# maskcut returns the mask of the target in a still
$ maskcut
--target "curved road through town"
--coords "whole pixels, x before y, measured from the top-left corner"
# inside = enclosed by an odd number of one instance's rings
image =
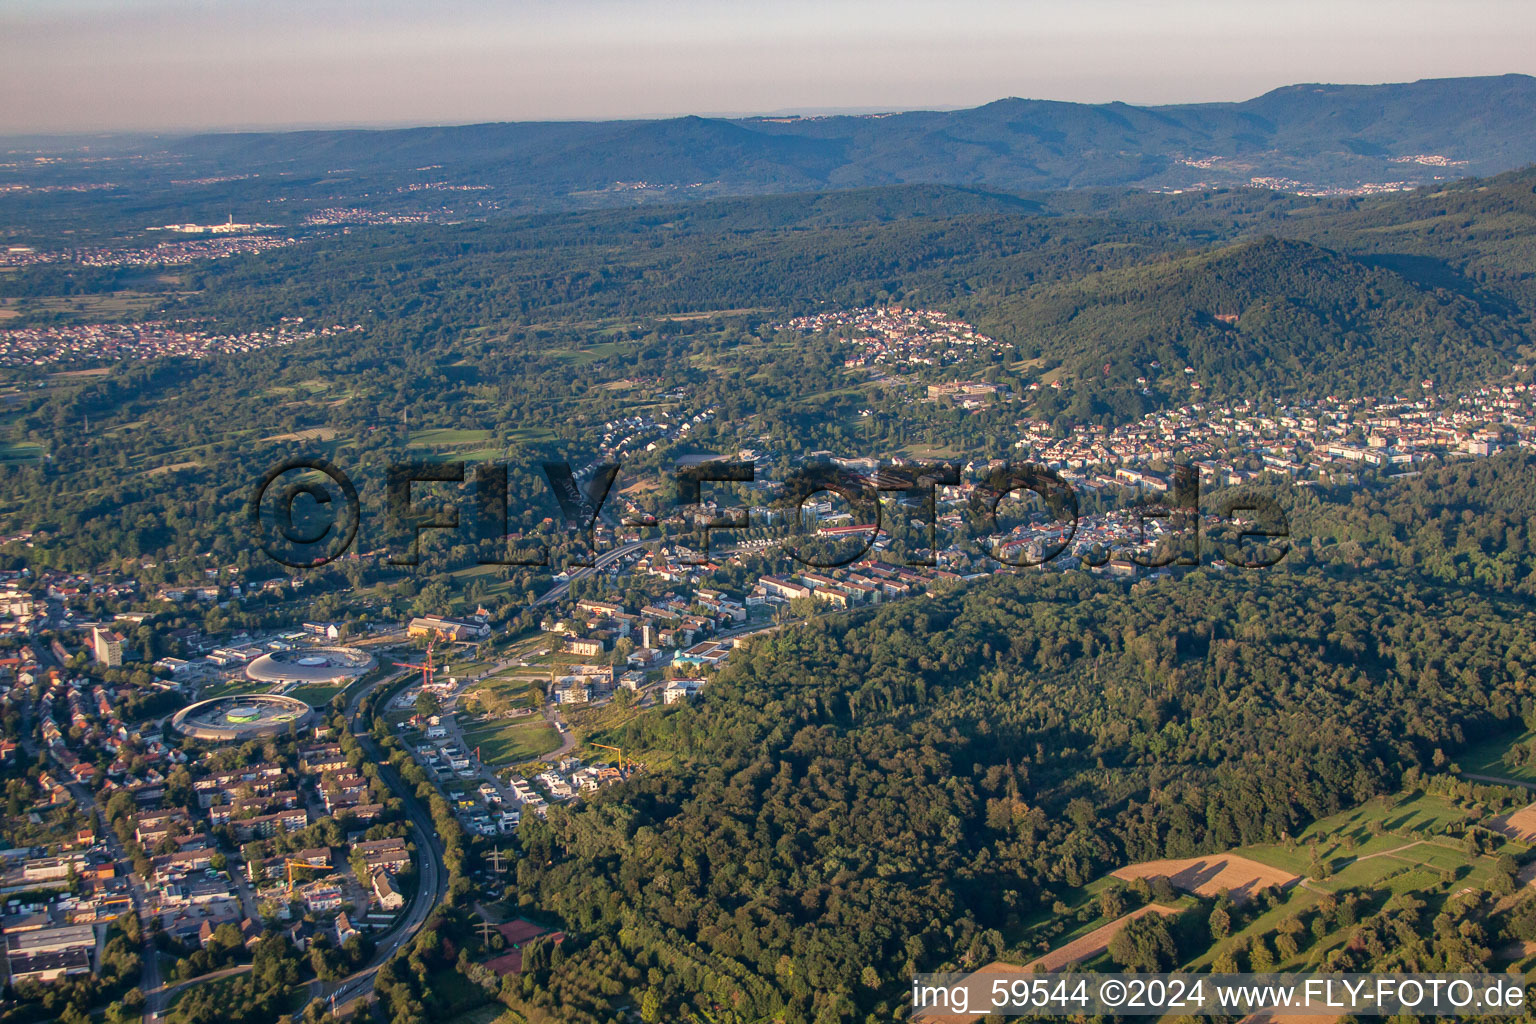
[[[386,784],[400,797],[409,819],[419,862],[417,891],[406,913],[379,939],[375,955],[365,967],[344,978],[329,982],[313,980],[306,985],[310,999],[334,1000],[339,1007],[362,996],[370,996],[378,968],[415,936],[436,906],[442,903],[447,891],[447,873],[444,863],[444,851],[429,813],[384,758],[366,723],[358,722],[359,705],[366,694],[402,679],[407,674],[402,671],[360,689],[349,701],[345,713],[358,744],[379,769]],[[170,997],[184,986],[250,970],[249,964],[167,985],[161,982],[152,944],[146,942],[143,987],[146,996],[145,1021],[155,1024],[170,1004]]]
[[[319,998],[341,1009],[356,1001],[371,999],[377,970],[419,931],[432,912],[446,897],[448,883],[443,847],[430,814],[387,761],[370,732],[369,722],[359,722],[359,708],[364,696],[401,680],[407,673],[398,672],[360,689],[348,702],[344,712],[354,737],[368,758],[377,764],[384,781],[401,800],[408,816],[420,863],[417,891],[405,915],[378,940],[377,951],[367,966],[344,978],[333,982],[311,981],[307,986],[311,999]],[[584,578],[645,547],[644,543],[635,541],[600,555],[591,566],[580,568],[565,582],[553,586],[534,602],[534,608],[565,598],[573,581]],[[159,983],[157,964],[145,963],[146,1019],[153,1024],[168,1005],[168,997],[183,985]],[[753,626],[720,634],[721,639],[777,630],[788,622],[765,626]],[[568,729],[562,729],[562,755],[576,746],[575,738]],[[547,707],[544,714],[558,727],[558,709]],[[237,968],[223,973],[239,973]]]
[[[401,800],[410,822],[419,862],[417,891],[405,915],[379,939],[376,953],[367,966],[340,980],[329,982],[310,982],[310,996],[333,1001],[339,1007],[363,995],[371,995],[376,971],[420,930],[434,908],[442,903],[447,893],[448,881],[444,860],[444,849],[430,814],[387,761],[369,730],[369,723],[358,721],[359,706],[366,695],[401,680],[407,674],[401,671],[359,690],[348,702],[345,713],[354,737],[367,757],[377,765],[383,779]]]

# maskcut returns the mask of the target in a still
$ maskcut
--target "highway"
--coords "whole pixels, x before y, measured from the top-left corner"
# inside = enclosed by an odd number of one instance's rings
[[[573,573],[566,582],[555,585],[534,601],[534,607],[551,603],[565,597],[572,582],[590,575],[620,559],[647,546],[642,542],[634,542],[612,550],[597,557],[592,566],[580,568]]]

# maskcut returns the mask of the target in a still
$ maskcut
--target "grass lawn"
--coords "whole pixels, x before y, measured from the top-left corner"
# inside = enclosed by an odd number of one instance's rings
[[[488,678],[472,685],[460,700],[461,708],[471,694],[483,694],[492,700],[506,700],[512,708],[538,708],[542,702],[541,696],[548,679],[542,675],[531,675],[525,670],[520,671],[515,669]]]
[[[1295,845],[1263,844],[1235,851],[1260,862],[1304,875],[1311,870],[1311,843],[1316,839],[1319,856],[1326,860],[1338,861],[1367,856],[1443,833],[1450,825],[1470,821],[1473,816],[1445,799],[1427,794],[1417,794],[1402,798],[1380,798],[1313,823],[1301,832]],[[1378,823],[1384,831],[1382,835],[1372,835],[1372,822]]]
[[[1519,734],[1505,734],[1471,745],[1455,757],[1454,761],[1464,773],[1503,777],[1536,784],[1536,765],[1513,765],[1503,762],[1504,754],[1513,747],[1526,745],[1536,738],[1536,733],[1527,731]]]
[[[321,684],[298,686],[287,695],[303,701],[314,707],[324,708],[335,695],[345,689],[344,685]]]
[[[238,676],[228,681],[207,686],[199,692],[199,700],[203,700],[226,696],[268,692],[272,684],[247,679],[243,677]]]
[[[512,429],[506,433],[509,441],[520,441],[533,442],[553,440],[556,436],[552,429],[545,427],[525,426]]]
[[[0,464],[34,462],[38,461],[42,458],[44,451],[41,445],[29,442],[16,442],[14,443],[0,443]]]
[[[464,729],[465,744],[471,748],[480,747],[480,760],[489,765],[515,764],[537,759],[559,748],[561,741],[558,731],[539,715],[527,718],[500,720]]]
[[[483,444],[491,439],[492,431],[481,429],[432,428],[412,430],[409,443],[411,447],[426,447],[473,444]]]

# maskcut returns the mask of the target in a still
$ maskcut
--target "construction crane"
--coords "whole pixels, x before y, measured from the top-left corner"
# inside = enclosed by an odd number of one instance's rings
[[[315,871],[324,870],[316,866],[296,858],[284,857],[287,887],[287,894],[291,897],[294,890],[294,880],[293,873],[295,865],[306,870]]]
[[[615,751],[618,754],[619,762],[618,766],[622,776],[624,773],[624,762],[622,748],[615,746],[597,743],[590,743],[591,746]]]
[[[422,680],[423,688],[429,688],[434,680],[437,669],[433,663],[433,656],[435,645],[443,636],[442,631],[435,631],[428,641],[426,652],[425,664],[395,662],[391,664],[397,667],[420,669],[423,675]]]

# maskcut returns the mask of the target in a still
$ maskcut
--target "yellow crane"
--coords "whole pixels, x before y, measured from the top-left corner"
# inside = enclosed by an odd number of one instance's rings
[[[319,871],[326,870],[300,859],[284,856],[284,861],[287,885],[287,894],[291,897],[294,890],[294,880],[293,873],[295,865],[309,871]]]
[[[622,748],[615,746],[597,743],[590,743],[591,746],[599,748],[613,750],[618,754],[619,762],[618,766],[622,775],[624,772],[624,762]]]

